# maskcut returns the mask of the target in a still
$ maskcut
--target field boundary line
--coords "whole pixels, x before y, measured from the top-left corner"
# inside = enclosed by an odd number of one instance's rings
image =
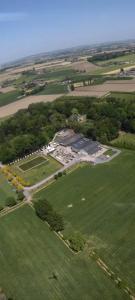
[[[106,263],[98,256],[95,255],[97,254],[93,251],[92,250],[89,254],[90,257],[95,260],[96,263],[101,270],[104,271],[105,274],[114,282],[116,286],[125,292],[130,298],[130,299],[135,300],[135,295],[131,289],[126,285],[128,284],[124,284],[122,279],[106,265]]]
[[[1,218],[9,214],[22,207],[28,203],[25,201],[22,202],[10,208],[6,209],[5,209],[1,212],[0,213],[0,218]]]

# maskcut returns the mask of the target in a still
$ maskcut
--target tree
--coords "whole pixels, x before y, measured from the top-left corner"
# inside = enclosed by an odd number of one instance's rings
[[[62,177],[63,173],[62,172],[58,172],[57,176],[60,177]]]
[[[34,206],[36,213],[42,220],[46,220],[48,215],[52,212],[52,207],[51,205],[47,200],[43,199],[39,199],[38,201],[34,202]]]
[[[58,232],[64,230],[64,224],[63,217],[57,213],[55,212],[50,213],[52,214],[48,214],[47,219],[47,220],[49,224],[51,229],[54,231]]]
[[[1,212],[4,208],[0,203],[0,210]]]
[[[16,205],[16,201],[14,197],[8,197],[6,200],[6,206],[11,207]]]
[[[73,115],[78,115],[79,113],[77,108],[73,108],[71,112]]]
[[[51,230],[57,231],[55,232],[62,231],[64,228],[64,222],[62,216],[55,212],[52,207],[50,203],[46,200],[42,199],[40,199],[34,203],[34,206],[36,213],[42,220],[47,221],[50,226]]]
[[[18,201],[23,201],[24,197],[23,191],[18,191],[17,196]]]
[[[70,247],[76,252],[82,251],[84,248],[86,242],[84,237],[81,233],[77,232],[75,232],[69,236],[68,239],[70,243]]]
[[[70,87],[71,91],[74,91],[75,89],[74,84],[71,84]]]

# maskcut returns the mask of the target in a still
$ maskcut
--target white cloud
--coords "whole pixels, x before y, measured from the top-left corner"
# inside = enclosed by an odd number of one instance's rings
[[[27,17],[27,14],[26,13],[16,12],[14,13],[0,13],[0,22],[9,22],[16,21],[20,21]]]

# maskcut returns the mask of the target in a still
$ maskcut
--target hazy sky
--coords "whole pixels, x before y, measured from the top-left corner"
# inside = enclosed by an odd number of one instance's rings
[[[87,44],[91,44],[95,42],[100,42],[135,38],[135,0],[55,0],[0,0],[0,64],[4,62],[32,54],[79,45]]]

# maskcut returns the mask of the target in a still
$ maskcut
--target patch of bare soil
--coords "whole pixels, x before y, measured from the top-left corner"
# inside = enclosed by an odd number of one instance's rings
[[[10,87],[0,88],[0,93],[4,93],[3,94],[14,91],[15,89],[16,88],[12,86],[8,86]]]
[[[75,62],[71,64],[72,69],[76,70],[77,71],[81,71],[79,72],[86,71],[84,72],[88,73],[94,70],[94,71],[100,68],[100,67],[97,66],[93,64],[86,61],[82,61],[78,62]]]
[[[0,74],[0,83],[1,83],[7,80],[14,80],[19,78],[21,74],[20,75],[18,74],[19,75],[13,74],[8,73],[10,72],[4,72]]]

